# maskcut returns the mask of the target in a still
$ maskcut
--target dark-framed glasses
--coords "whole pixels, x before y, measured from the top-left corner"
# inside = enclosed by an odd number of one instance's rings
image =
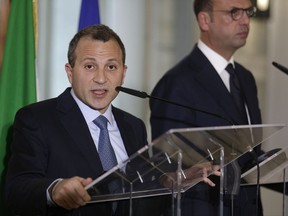
[[[253,6],[245,9],[243,8],[234,8],[230,10],[213,10],[213,12],[222,12],[229,13],[232,19],[236,21],[242,18],[242,17],[244,13],[245,12],[249,18],[250,18],[256,15],[257,9],[257,8]]]

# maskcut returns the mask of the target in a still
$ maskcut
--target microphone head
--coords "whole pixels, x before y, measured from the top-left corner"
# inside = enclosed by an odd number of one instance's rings
[[[114,89],[116,89],[116,91],[120,92],[122,88],[121,86],[118,86]]]
[[[288,68],[284,67],[285,66],[278,64],[280,63],[275,62],[271,62],[273,63],[271,64],[280,70],[288,75]]]

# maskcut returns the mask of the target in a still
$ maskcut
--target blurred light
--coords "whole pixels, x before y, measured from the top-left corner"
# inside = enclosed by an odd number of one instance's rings
[[[269,8],[269,0],[257,0],[257,9],[261,11],[267,11]]]
[[[270,17],[270,12],[271,4],[272,4],[271,0],[251,0],[252,3],[255,7],[256,5],[257,10],[256,14],[256,18],[265,19],[266,19]]]

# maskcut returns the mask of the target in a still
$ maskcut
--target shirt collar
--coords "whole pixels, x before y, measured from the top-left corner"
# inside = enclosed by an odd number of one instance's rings
[[[198,44],[198,47],[208,59],[219,75],[222,71],[224,71],[226,67],[229,63],[232,63],[235,68],[234,62],[234,58],[233,55],[229,61],[228,61],[216,52],[209,47],[203,42],[200,40],[199,39],[197,46]]]
[[[79,99],[75,94],[73,88],[71,90],[71,94],[74,99],[75,100],[83,115],[88,125],[89,124],[94,120],[100,115],[101,115],[105,116],[108,120],[108,121],[112,126],[114,121],[113,122],[112,108],[111,103],[105,113],[103,114],[96,110],[88,106]]]

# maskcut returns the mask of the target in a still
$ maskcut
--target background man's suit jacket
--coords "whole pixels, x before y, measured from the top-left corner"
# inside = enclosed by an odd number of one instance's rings
[[[223,119],[210,115],[169,104],[152,99],[150,101],[152,133],[152,138],[155,139],[163,133],[172,128],[211,126],[218,126],[231,125],[231,121],[236,125],[242,123],[236,111],[236,106],[229,92],[218,74],[212,65],[196,45],[192,52],[165,74],[157,84],[153,90],[152,95],[171,100],[182,104],[211,112],[223,116]],[[248,109],[252,124],[257,124],[261,123],[261,115],[258,102],[256,84],[253,75],[246,69],[239,64],[235,63],[236,71],[239,78],[240,82],[243,87],[245,100]]]
[[[110,204],[95,204],[86,206],[74,211],[64,211],[60,208],[51,207],[47,208],[46,203],[46,190],[53,181],[58,178],[69,178],[75,176],[96,178],[103,173],[102,165],[92,138],[84,118],[78,106],[70,93],[70,87],[58,97],[31,105],[30,105],[19,110],[16,116],[14,126],[14,139],[12,143],[13,152],[8,169],[6,181],[6,200],[11,209],[24,215],[79,215],[110,215]],[[147,144],[147,136],[144,123],[139,119],[113,106],[112,111],[119,128],[126,150],[129,156]],[[124,207],[118,215],[126,215],[129,208]]]

